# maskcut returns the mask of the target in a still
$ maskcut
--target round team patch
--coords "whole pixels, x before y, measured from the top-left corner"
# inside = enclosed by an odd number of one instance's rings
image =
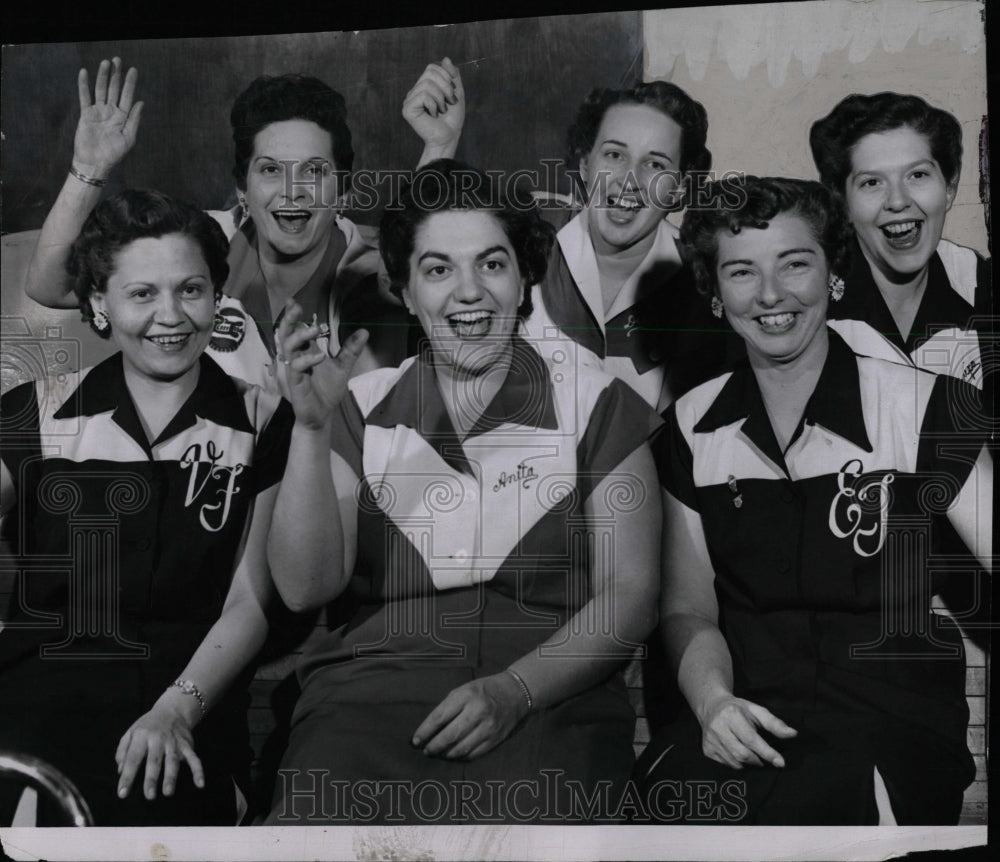
[[[246,334],[246,316],[241,310],[230,307],[218,309],[215,318],[213,331],[210,341],[210,348],[222,352],[234,352],[242,342]]]

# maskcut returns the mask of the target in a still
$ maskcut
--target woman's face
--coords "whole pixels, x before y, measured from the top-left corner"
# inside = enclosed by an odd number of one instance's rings
[[[524,288],[515,253],[500,221],[489,212],[480,210],[453,210],[431,214],[418,226],[409,265],[409,283],[402,293],[405,305],[418,319],[431,344],[437,364],[466,376],[477,376],[488,372],[507,351],[517,323],[517,311],[523,299]]]
[[[602,119],[592,150],[581,163],[581,173],[588,195],[588,216],[593,244],[599,253],[610,254],[628,249],[651,235],[668,212],[675,207],[680,179],[681,127],[672,119],[656,108],[640,104],[619,104],[609,108]]]
[[[940,240],[946,214],[954,199],[956,187],[948,184],[939,165],[932,156],[927,138],[907,125],[889,131],[866,135],[855,144],[851,154],[851,171],[846,182],[845,196],[850,217],[867,260],[891,281],[908,281],[926,267]]]
[[[325,246],[333,222],[339,192],[330,133],[312,121],[293,119],[270,124],[257,133],[247,175],[245,196],[250,215],[258,231],[261,252],[271,260],[296,259]]]
[[[807,222],[797,215],[780,212],[764,229],[742,228],[738,235],[724,229],[717,234],[718,248],[716,271],[719,297],[722,301],[726,317],[733,328],[744,340],[749,354],[774,365],[795,360],[817,347],[816,336],[825,326],[828,297],[829,270],[825,255]]]
[[[208,265],[197,242],[189,236],[177,233],[157,238],[138,238],[122,248],[115,256],[115,268],[108,280],[105,293],[91,295],[91,304],[95,312],[103,311],[110,321],[112,337],[123,354],[126,367],[147,378],[159,380],[175,380],[192,371],[209,342],[213,329],[215,310],[215,296]]]

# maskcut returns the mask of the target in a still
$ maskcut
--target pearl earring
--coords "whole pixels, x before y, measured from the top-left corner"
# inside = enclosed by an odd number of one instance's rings
[[[718,318],[722,318],[723,316],[724,307],[722,301],[716,296],[711,297],[711,311],[714,317]]]
[[[105,311],[98,311],[94,314],[93,321],[93,325],[96,330],[101,333],[107,332],[110,328],[110,321]]]

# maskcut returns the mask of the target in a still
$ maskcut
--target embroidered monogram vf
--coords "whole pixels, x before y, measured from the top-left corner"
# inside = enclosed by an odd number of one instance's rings
[[[627,318],[623,327],[626,333],[626,337],[630,337],[633,331],[640,326],[635,314],[630,313]]]
[[[884,544],[890,494],[889,487],[895,479],[892,473],[868,476],[863,475],[863,463],[858,459],[852,459],[844,464],[838,475],[838,492],[833,499],[829,512],[829,527],[832,533],[839,538],[852,538],[854,551],[862,556],[869,557],[878,553]]]
[[[180,461],[181,468],[190,470],[189,480],[185,500],[185,509],[200,499],[207,499],[211,502],[202,503],[199,515],[200,524],[207,530],[214,532],[221,530],[225,525],[229,515],[233,496],[241,490],[236,483],[237,476],[244,471],[244,465],[238,464],[231,466],[218,464],[225,452],[217,450],[213,441],[208,441],[204,448],[207,461],[202,461],[202,446],[197,442],[188,447]],[[209,520],[209,516],[218,511],[215,526]]]
[[[509,486],[520,483],[523,489],[527,490],[531,488],[530,483],[538,478],[533,467],[522,462],[517,465],[516,472],[512,473],[501,471],[499,478],[493,487],[493,491],[497,492]]]

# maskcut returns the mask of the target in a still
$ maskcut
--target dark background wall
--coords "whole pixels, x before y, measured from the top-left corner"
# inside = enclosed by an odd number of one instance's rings
[[[3,50],[2,109],[3,233],[39,228],[66,175],[78,113],[76,74],[84,66],[93,74],[101,58],[117,55],[140,71],[138,96],[146,103],[137,144],[109,182],[109,193],[126,186],[150,187],[193,200],[206,208],[220,208],[233,201],[232,154],[228,115],[235,96],[257,75],[302,72],[322,78],[346,97],[356,154],[355,169],[404,169],[414,167],[421,144],[400,115],[403,98],[427,63],[448,55],[460,66],[468,95],[468,114],[459,157],[488,169],[540,168],[539,160],[564,156],[564,134],[579,102],[593,86],[615,86],[642,75],[641,12],[615,13],[503,20],[354,32],[5,46]],[[569,191],[568,179],[563,177],[556,191]],[[377,212],[358,217],[374,223]]]

